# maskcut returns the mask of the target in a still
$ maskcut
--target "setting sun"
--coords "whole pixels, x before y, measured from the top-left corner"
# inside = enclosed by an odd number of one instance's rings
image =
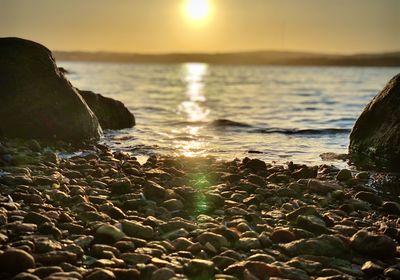
[[[196,21],[200,21],[204,20],[211,15],[211,5],[209,0],[187,0],[186,2],[185,11],[187,15],[191,20]]]

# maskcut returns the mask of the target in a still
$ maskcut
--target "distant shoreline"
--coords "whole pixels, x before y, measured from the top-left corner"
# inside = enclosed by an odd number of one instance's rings
[[[97,62],[137,63],[159,63],[163,64],[184,63],[202,63],[226,65],[261,65],[284,66],[344,66],[375,67],[400,67],[400,51],[396,52],[372,54],[339,55],[298,52],[263,51],[247,52],[219,53],[192,53],[150,54],[120,53],[104,52],[78,52],[54,51],[53,53],[58,61],[74,61]]]

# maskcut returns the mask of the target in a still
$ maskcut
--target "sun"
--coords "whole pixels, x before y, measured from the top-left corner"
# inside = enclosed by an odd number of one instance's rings
[[[203,21],[207,19],[210,15],[211,13],[211,5],[209,0],[186,0],[186,4],[185,9],[186,15],[193,21]]]

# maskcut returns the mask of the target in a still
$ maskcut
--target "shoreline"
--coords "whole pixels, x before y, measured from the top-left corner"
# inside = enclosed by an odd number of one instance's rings
[[[85,146],[92,152],[68,159],[60,159],[51,148],[34,140],[9,141],[0,140],[0,154],[3,161],[6,153],[16,155],[7,166],[0,166],[0,259],[0,278],[9,279],[20,273],[16,278],[29,275],[30,279],[44,279],[48,277],[73,277],[80,279],[177,279],[264,279],[268,276],[272,279],[355,279],[378,276],[396,279],[400,273],[400,237],[399,222],[400,210],[399,199],[369,185],[370,172],[343,171],[327,165],[315,167],[298,164],[272,165],[256,159],[218,161],[208,158],[192,158],[165,156],[151,156],[144,165],[125,153],[112,151],[105,145]],[[73,150],[77,148],[60,143],[57,149]]]

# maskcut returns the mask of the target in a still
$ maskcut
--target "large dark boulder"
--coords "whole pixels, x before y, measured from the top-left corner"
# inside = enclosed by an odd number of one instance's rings
[[[391,79],[385,87],[366,107],[358,119],[351,133],[350,138],[349,154],[354,163],[365,166],[373,166],[379,169],[393,171],[400,171],[400,74]]]
[[[72,142],[98,139],[101,135],[101,129],[96,117],[75,89],[59,70],[51,53],[46,47],[34,42],[17,38],[0,38],[0,136],[48,139],[58,139]]]
[[[122,102],[95,93],[91,91],[87,91],[79,90],[79,92],[92,111],[94,112],[98,119],[100,124],[103,129],[120,129],[133,127],[135,124],[135,119],[133,114],[126,108]]]

